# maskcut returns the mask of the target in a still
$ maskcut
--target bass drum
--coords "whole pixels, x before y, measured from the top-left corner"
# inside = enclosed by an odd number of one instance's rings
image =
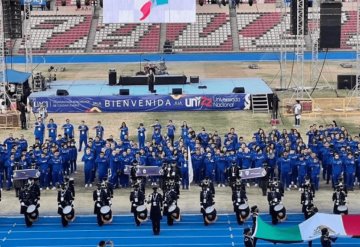
[[[111,223],[112,221],[112,212],[110,206],[103,206],[100,208],[100,212],[103,222],[106,223]]]
[[[242,218],[239,220],[244,221],[249,218],[250,214],[250,209],[248,204],[246,203],[239,205],[238,209],[240,218]]]
[[[32,204],[27,207],[26,213],[28,217],[29,221],[34,222],[37,220],[39,215],[36,205],[34,205]]]
[[[74,221],[75,217],[75,212],[73,207],[69,205],[65,207],[64,207],[62,212],[64,216],[67,221],[72,221],[70,222]]]
[[[338,207],[337,205],[336,212],[338,214],[343,215],[347,215],[348,213],[348,207],[345,205],[339,205]]]
[[[180,221],[180,209],[177,205],[173,204],[168,208],[168,214],[170,214],[172,218],[176,221]]]
[[[147,216],[148,212],[147,207],[144,205],[139,205],[141,206],[137,206],[136,211],[137,215],[137,219],[141,222],[145,221],[147,220]]]
[[[217,220],[217,213],[216,209],[212,206],[210,206],[205,209],[205,219],[208,224],[213,223]]]
[[[279,204],[275,206],[274,209],[274,210],[277,215],[277,217],[280,222],[285,220],[286,218],[286,208],[281,204]]]

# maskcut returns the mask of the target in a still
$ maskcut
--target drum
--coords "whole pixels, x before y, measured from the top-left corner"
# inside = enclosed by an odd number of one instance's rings
[[[101,212],[102,219],[104,223],[110,223],[112,220],[112,212],[110,206],[102,206],[100,209],[100,214]]]
[[[147,221],[147,212],[148,214],[147,207],[144,205],[139,205],[141,206],[137,206],[136,210],[137,214],[137,219],[141,222],[145,221],[146,219]]]
[[[212,206],[210,206],[205,209],[205,219],[207,223],[214,223],[217,219],[217,214],[216,209]]]
[[[340,205],[338,206],[337,207],[337,213],[343,215],[343,214],[347,215],[348,213],[348,207],[345,205]]]
[[[73,221],[75,218],[75,212],[73,207],[69,205],[69,206],[64,207],[62,213],[63,211],[63,214],[66,220],[69,221]]]
[[[281,204],[279,204],[275,206],[274,209],[274,210],[277,215],[278,220],[280,221],[284,221],[286,218],[286,208]]]
[[[242,221],[243,219],[243,221],[247,219],[250,215],[250,209],[248,204],[246,203],[239,205],[238,210],[239,210],[239,214]]]
[[[173,219],[177,221],[181,220],[180,219],[180,209],[177,205],[173,204],[168,208],[168,214],[170,214]]]
[[[38,218],[38,213],[36,205],[32,205],[34,204],[30,205],[27,208],[26,213],[30,221],[33,222],[37,220]]]

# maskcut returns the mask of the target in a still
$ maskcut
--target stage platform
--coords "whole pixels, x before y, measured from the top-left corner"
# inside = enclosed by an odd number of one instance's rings
[[[147,85],[116,86],[109,86],[107,81],[84,80],[68,81],[61,80],[50,83],[50,88],[45,91],[35,92],[30,95],[35,111],[41,103],[46,103],[49,112],[110,112],[133,111],[165,111],[188,110],[243,110],[249,108],[250,95],[257,94],[273,94],[271,88],[260,78],[223,78],[219,79],[213,78],[211,79],[200,79],[200,83],[191,83],[180,85],[155,85],[156,93],[149,93]],[[57,90],[66,90],[69,95],[65,96],[57,96]],[[171,95],[174,88],[182,89],[182,94],[178,95]],[[120,89],[129,89],[129,95],[119,95]],[[233,93],[234,88],[243,88],[245,92]]]

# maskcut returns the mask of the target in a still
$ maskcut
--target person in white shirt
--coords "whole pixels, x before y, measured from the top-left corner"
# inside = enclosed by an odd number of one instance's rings
[[[295,127],[300,127],[300,122],[302,110],[302,105],[301,105],[299,100],[296,100],[296,102],[293,108],[295,117]]]

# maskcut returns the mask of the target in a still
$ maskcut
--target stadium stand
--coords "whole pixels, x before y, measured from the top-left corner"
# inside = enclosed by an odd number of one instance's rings
[[[167,32],[166,39],[173,43],[174,52],[191,51],[231,51],[233,48],[229,15],[222,13],[211,13],[207,14],[203,13],[201,14],[197,14],[197,19],[196,23],[188,24],[167,24]]]
[[[160,24],[104,24],[102,15],[99,18],[99,23],[96,29],[95,41],[93,47],[93,52],[104,52],[108,53],[123,52],[159,52],[160,34]]]
[[[88,36],[90,30],[92,15],[84,13],[83,15],[64,15],[60,14],[56,15],[51,14],[43,14],[39,12],[36,15],[32,16],[32,22],[31,29],[33,40],[32,38],[33,53],[83,53],[86,47]],[[24,39],[20,47],[19,53],[25,53]]]

